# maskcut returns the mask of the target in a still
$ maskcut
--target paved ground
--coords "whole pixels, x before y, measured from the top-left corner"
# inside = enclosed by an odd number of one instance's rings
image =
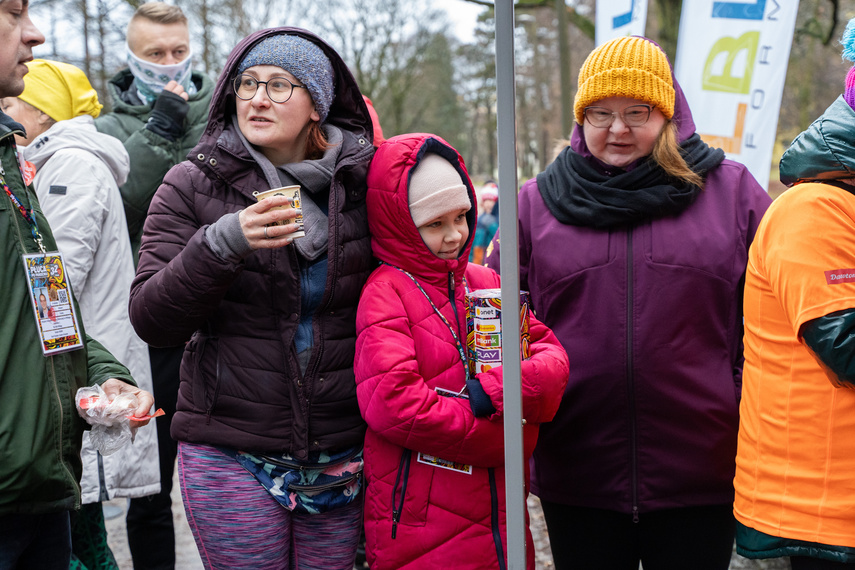
[[[173,509],[176,532],[176,570],[202,570],[203,566],[186,520],[180,496],[179,485],[176,477],[173,487]],[[106,521],[110,544],[121,570],[132,570],[133,566],[127,542],[124,515],[126,507],[126,500],[118,499],[106,503],[107,511],[122,511],[119,515]],[[532,496],[528,503],[536,552],[536,570],[550,570],[554,568],[551,556],[548,537],[538,499]],[[753,561],[745,559],[734,553],[729,570],[790,570],[790,564],[785,558],[766,561]],[[691,569],[690,562],[685,568]]]
[[[178,479],[176,474],[173,484],[172,498],[173,502],[173,516],[176,533],[176,570],[200,570],[204,568],[187,522],[180,494]],[[105,513],[113,506],[122,510],[120,515],[105,521],[108,533],[108,541],[121,570],[134,570],[126,535],[125,516],[127,499],[117,499],[104,504],[107,506]]]

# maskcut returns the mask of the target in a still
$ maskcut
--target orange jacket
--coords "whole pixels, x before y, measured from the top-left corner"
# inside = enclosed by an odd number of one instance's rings
[[[804,323],[839,310],[855,308],[855,198],[847,191],[825,184],[800,184],[786,192],[774,202],[762,220],[749,255],[745,289],[745,355],[735,487],[735,516],[739,522],[768,536],[855,548],[855,390],[834,387],[817,359],[802,342],[798,332]]]

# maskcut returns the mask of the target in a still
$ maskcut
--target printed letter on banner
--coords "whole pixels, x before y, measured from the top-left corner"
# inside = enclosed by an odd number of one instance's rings
[[[724,149],[729,158],[745,164],[761,185],[768,190],[772,156],[783,89],[798,6],[798,0],[768,0],[736,1],[693,0],[691,8],[682,10],[675,69],[675,75],[685,94],[692,112],[697,131],[708,144]]]
[[[648,4],[648,0],[596,0],[596,16],[595,20],[596,26],[595,39],[598,46],[610,40],[620,36],[633,35],[644,36]]]

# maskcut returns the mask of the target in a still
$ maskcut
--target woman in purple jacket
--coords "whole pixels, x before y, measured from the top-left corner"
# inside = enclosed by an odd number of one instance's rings
[[[545,171],[524,184],[519,194],[521,287],[530,291],[537,317],[552,328],[569,354],[571,374],[555,421],[543,425],[533,459],[532,490],[542,501],[556,567],[624,570],[678,568],[721,570],[728,568],[733,542],[733,482],[742,364],[742,284],[748,249],[759,222],[771,200],[743,165],[725,159],[723,151],[708,147],[695,132],[691,114],[664,53],[654,43],[640,37],[622,37],[594,49],[580,69],[575,105],[576,125],[571,142]],[[494,247],[487,265],[498,268],[498,247]]]
[[[177,407],[170,434],[179,442],[179,472],[184,506],[206,568],[352,568],[362,525],[361,458],[365,428],[357,404],[353,369],[356,304],[372,266],[365,201],[367,168],[374,151],[371,118],[356,82],[338,54],[318,37],[297,28],[275,28],[254,33],[235,46],[216,86],[206,130],[188,158],[167,173],[150,206],[131,298],[131,319],[139,335],[153,346],[171,346],[186,342]],[[303,225],[280,221],[295,217],[297,205],[284,195],[257,201],[254,192],[300,184]]]

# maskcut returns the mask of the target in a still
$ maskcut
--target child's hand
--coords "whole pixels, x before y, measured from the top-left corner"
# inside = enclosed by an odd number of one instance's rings
[[[477,378],[469,378],[466,382],[469,398],[470,406],[475,417],[488,417],[494,414],[496,410],[481,384]]]

